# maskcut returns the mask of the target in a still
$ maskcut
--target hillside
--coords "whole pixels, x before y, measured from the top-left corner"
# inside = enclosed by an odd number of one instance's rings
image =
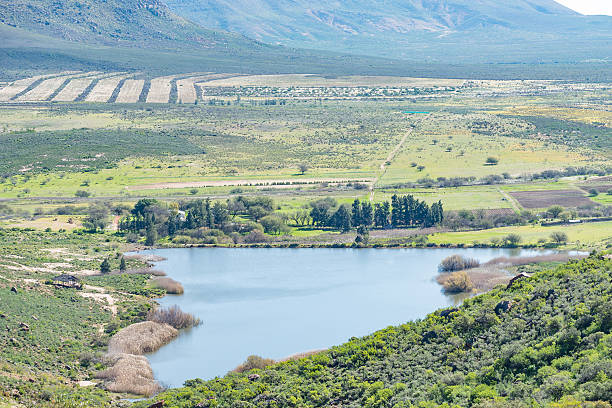
[[[610,54],[611,17],[587,17],[579,15],[551,0],[520,0],[511,2],[455,0],[390,2],[382,0],[323,1],[249,0],[168,0],[167,4],[171,9],[208,27],[241,33],[251,38],[273,44],[415,60],[466,62],[529,62],[545,60],[577,61],[594,58],[604,58]]]
[[[256,43],[238,35],[207,30],[174,14],[159,0],[110,0],[102,1],[84,0],[80,1],[22,0],[0,1],[0,22],[10,26],[23,29],[27,31],[75,42],[94,44],[128,46],[135,46],[143,48],[200,48],[205,49],[241,47],[255,47]]]
[[[172,407],[219,406],[267,407],[273,406],[420,407],[458,406],[503,407],[552,406],[610,407],[612,397],[612,305],[610,297],[612,286],[612,261],[594,256],[540,273],[527,280],[516,281],[509,289],[500,288],[466,301],[459,309],[448,309],[431,314],[423,320],[385,329],[363,338],[354,338],[342,345],[308,358],[279,364],[241,374],[233,373],[221,379],[188,381],[185,388],[169,391],[156,397]],[[142,402],[134,406],[145,407],[152,402]]]

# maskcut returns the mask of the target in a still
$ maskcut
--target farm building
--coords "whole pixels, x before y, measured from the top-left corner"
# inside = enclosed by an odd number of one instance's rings
[[[57,287],[73,288],[80,289],[82,288],[82,284],[78,278],[72,275],[63,274],[58,276],[53,279],[53,284]]]

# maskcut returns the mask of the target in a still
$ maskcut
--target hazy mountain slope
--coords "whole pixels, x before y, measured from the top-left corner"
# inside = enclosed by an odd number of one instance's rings
[[[612,27],[612,18],[582,16],[552,0],[514,0],[510,2],[491,0],[409,0],[399,1],[377,0],[331,0],[166,0],[171,9],[208,27],[237,32],[264,42],[294,46],[410,59],[451,60],[458,62],[473,61],[475,56],[484,62],[525,60],[529,57],[568,60],[578,60],[595,57],[604,58],[610,54]]]
[[[0,22],[29,31],[69,41],[110,45],[135,46],[147,48],[183,48],[250,47],[257,46],[254,42],[238,35],[207,30],[198,25],[174,14],[159,0],[61,0],[0,0]]]

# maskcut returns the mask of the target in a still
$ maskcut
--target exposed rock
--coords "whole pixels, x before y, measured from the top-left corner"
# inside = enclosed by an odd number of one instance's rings
[[[513,304],[511,301],[505,300],[500,302],[499,302],[494,309],[496,314],[499,315],[503,313],[507,312],[512,308]]]
[[[260,375],[256,374],[250,374],[248,377],[249,380],[251,381],[255,381],[259,379],[260,379]]]

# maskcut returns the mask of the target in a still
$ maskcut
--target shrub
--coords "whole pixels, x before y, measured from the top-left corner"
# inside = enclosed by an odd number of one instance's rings
[[[106,257],[102,262],[100,266],[100,272],[104,274],[109,273],[111,270],[110,261]]]
[[[255,369],[262,369],[275,363],[274,359],[269,359],[265,358],[255,355],[251,355],[247,357],[246,361],[237,367],[232,371],[240,373]]]
[[[599,191],[597,189],[593,188],[589,190],[589,196],[594,197],[599,195]]]
[[[159,308],[149,311],[146,319],[153,322],[167,324],[177,329],[183,329],[201,325],[201,320],[195,317],[191,314],[183,311],[176,305],[166,308]]]
[[[446,258],[441,262],[439,266],[439,270],[445,272],[451,272],[463,270],[477,267],[481,264],[478,260],[471,258],[466,258],[462,256],[458,255],[453,255]]]
[[[510,245],[516,245],[522,241],[522,238],[519,236],[521,235],[515,234],[514,233],[506,236],[504,239],[505,242]]]
[[[450,293],[454,293],[471,292],[474,287],[473,282],[465,271],[458,271],[450,274],[440,277],[439,281],[442,285],[445,292]]]
[[[494,157],[488,157],[486,160],[486,164],[489,165],[497,165],[499,163],[499,159]]]
[[[127,234],[126,235],[126,241],[129,243],[135,243],[139,241],[140,237],[138,234],[134,233],[129,233]]]
[[[260,243],[267,242],[269,241],[269,237],[265,235],[262,231],[258,230],[254,230],[249,233],[249,234],[245,236],[244,241],[246,243]]]
[[[566,233],[564,232],[553,232],[550,237],[551,241],[558,244],[564,243],[568,241],[568,237]]]
[[[90,196],[92,194],[84,190],[78,190],[75,192],[75,196],[78,197],[80,197],[85,198]]]

